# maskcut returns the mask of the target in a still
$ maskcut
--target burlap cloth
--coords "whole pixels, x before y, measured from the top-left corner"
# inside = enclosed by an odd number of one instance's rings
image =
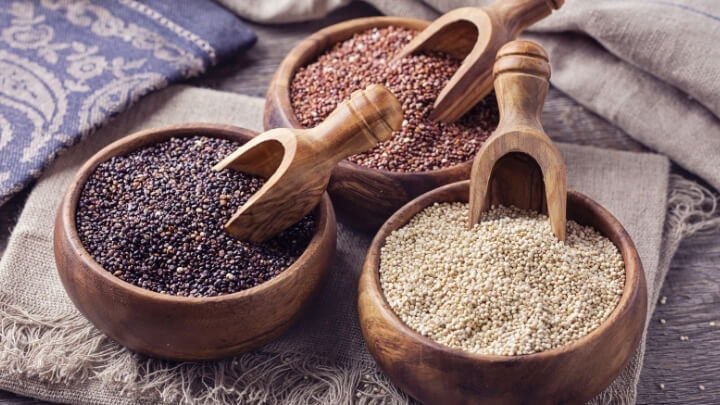
[[[327,284],[308,314],[285,337],[256,351],[230,359],[201,363],[174,363],[137,356],[104,336],[77,312],[65,294],[55,270],[52,248],[52,225],[57,205],[79,166],[104,145],[134,131],[174,123],[199,121],[234,124],[259,130],[264,100],[204,89],[176,86],[149,96],[81,144],[76,145],[54,163],[30,195],[0,263],[0,388],[51,401],[110,404],[199,402],[226,403],[405,403],[408,399],[382,375],[367,351],[358,326],[356,310],[356,283],[370,237],[339,224],[337,252]],[[636,244],[645,269],[649,292],[648,320],[654,308],[657,294],[679,240],[702,223],[702,218],[690,219],[708,196],[694,184],[670,175],[668,158],[658,155],[612,151],[571,145],[559,145],[567,164],[569,186],[585,193],[606,207],[623,223]],[[594,401],[598,403],[633,403],[644,350],[644,337],[635,357],[611,387]]]

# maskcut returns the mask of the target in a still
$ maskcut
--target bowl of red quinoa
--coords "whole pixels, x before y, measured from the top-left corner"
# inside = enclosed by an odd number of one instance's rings
[[[454,123],[432,122],[427,117],[438,94],[458,67],[461,61],[441,52],[413,55],[391,64],[392,57],[420,31],[427,26],[428,21],[395,17],[372,17],[351,20],[322,29],[296,46],[281,63],[268,89],[265,108],[264,123],[266,129],[282,127],[306,128],[315,126],[353,91],[374,83],[384,84],[403,105],[404,119],[401,129],[395,132],[391,139],[364,153],[352,156],[341,162],[333,173],[328,189],[339,215],[357,227],[374,231],[394,212],[416,196],[442,185],[469,178],[472,158],[497,125],[498,111],[494,93],[488,95],[466,115]]]
[[[361,329],[370,352],[386,374],[406,393],[423,403],[461,404],[466,403],[520,404],[529,403],[585,403],[610,385],[632,358],[641,339],[647,312],[647,294],[643,269],[634,244],[621,224],[604,208],[579,192],[567,190],[568,237],[565,242],[555,241],[546,216],[531,214],[525,227],[516,224],[528,214],[517,208],[492,207],[483,221],[470,230],[466,229],[470,181],[460,181],[428,192],[409,202],[386,221],[374,238],[368,251],[359,282],[358,306]],[[604,241],[601,255],[615,254],[608,269],[622,272],[623,278],[595,286],[588,286],[603,266],[585,269],[585,278],[575,280],[572,273],[580,273],[580,266],[544,262],[559,251],[572,250],[569,259],[581,257],[591,261],[600,259],[588,247],[588,241]],[[572,288],[561,286],[557,290],[613,298],[601,310],[597,300],[574,306],[572,294],[560,296],[532,296],[527,292],[549,280],[570,280]],[[569,321],[552,309],[569,305],[576,309],[578,316],[598,315],[588,327],[574,329],[574,314]],[[532,259],[515,268],[508,257],[532,245],[531,251],[523,251],[519,257]],[[543,235],[527,233],[541,225]],[[597,307],[602,314],[592,314]],[[483,231],[496,236],[480,235]]]
[[[234,355],[260,346],[280,336],[302,313],[322,285],[335,250],[336,230],[335,216],[329,197],[325,194],[315,210],[292,227],[267,242],[254,243],[235,240],[224,231],[223,225],[236,209],[263,185],[264,179],[229,170],[214,173],[210,168],[227,154],[257,134],[252,131],[237,127],[202,123],[178,125],[143,131],[126,137],[104,148],[84,164],[64,197],[56,218],[54,233],[54,249],[57,268],[65,290],[78,310],[99,329],[119,343],[142,354],[171,360],[208,360]]]

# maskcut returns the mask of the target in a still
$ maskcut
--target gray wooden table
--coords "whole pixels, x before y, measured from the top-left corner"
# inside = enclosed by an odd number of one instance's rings
[[[649,327],[644,367],[639,383],[638,404],[720,404],[720,231],[693,236],[685,241],[672,261],[671,269],[660,295],[667,297],[666,303],[658,306]],[[377,15],[375,10],[363,3],[354,3],[317,22],[273,26],[249,24],[258,34],[258,43],[249,51],[228,64],[216,68],[191,84],[262,97],[275,70],[286,53],[298,42],[311,33],[325,26],[350,18]],[[588,111],[555,89],[551,89],[544,111],[543,122],[546,130],[555,140],[616,149],[640,151],[648,150],[610,123]],[[27,196],[26,192],[16,197],[0,209],[0,248],[5,241]],[[0,391],[0,404],[38,404],[43,402]],[[680,335],[690,336],[688,341],[680,341]],[[673,170],[691,178],[676,166]]]

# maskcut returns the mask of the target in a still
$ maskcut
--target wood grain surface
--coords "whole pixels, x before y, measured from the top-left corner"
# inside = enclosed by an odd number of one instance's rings
[[[684,242],[673,259],[671,269],[659,296],[667,296],[666,304],[658,306],[650,323],[647,336],[645,360],[638,387],[638,404],[684,404],[715,405],[720,403],[720,242],[720,231],[692,236]],[[264,97],[275,70],[288,51],[313,32],[326,26],[351,18],[379,15],[377,11],[364,3],[356,2],[320,20],[302,24],[264,25],[248,23],[258,34],[258,43],[231,63],[217,67],[203,77],[190,83],[253,96]],[[556,89],[550,88],[542,117],[543,126],[553,140],[620,150],[643,151],[647,149],[629,137],[621,130],[579,105]],[[27,196],[25,191],[0,208],[0,248],[3,246]],[[45,404],[46,402],[18,396],[12,393],[0,391],[0,404]],[[689,341],[680,341],[680,335],[688,335]],[[674,167],[673,172],[682,172],[680,168]],[[683,172],[685,176],[699,180],[691,175]],[[703,385],[706,390],[700,391],[698,385]],[[666,319],[666,324],[660,324],[660,319]],[[709,326],[713,320],[717,326]],[[659,387],[662,382],[664,390]]]

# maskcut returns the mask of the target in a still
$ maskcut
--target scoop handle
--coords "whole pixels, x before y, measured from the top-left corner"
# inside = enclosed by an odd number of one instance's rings
[[[505,45],[498,51],[493,68],[494,83],[500,116],[500,120],[495,133],[509,132],[516,127],[527,129],[544,134],[540,116],[549,87],[549,79],[551,74],[547,55],[543,48],[537,44],[529,41],[516,40]]]
[[[518,34],[531,25],[547,16],[551,14],[553,9],[558,9],[563,5],[565,0],[497,0],[486,9],[499,20],[501,26],[505,27],[510,35],[508,39],[516,38]]]
[[[387,140],[391,137],[393,131],[399,128],[403,119],[401,105],[392,93],[382,85],[374,84],[365,89],[352,92],[350,99],[343,102],[319,125],[311,129],[305,130],[305,136],[301,138],[308,143],[311,149],[317,152],[316,158],[322,161],[317,163],[333,167],[341,160],[351,155],[371,149],[379,142]]]
[[[469,228],[479,222],[483,211],[487,209],[491,201],[527,208],[547,207],[552,231],[560,241],[565,239],[567,190],[565,165],[561,155],[542,127],[540,116],[549,85],[550,68],[545,51],[537,44],[527,41],[513,41],[502,47],[498,52],[493,72],[495,78],[494,83],[500,114],[500,123],[492,135],[483,145],[474,160],[471,175]],[[533,172],[537,166],[540,170],[540,177]],[[544,187],[545,202],[541,191]]]

